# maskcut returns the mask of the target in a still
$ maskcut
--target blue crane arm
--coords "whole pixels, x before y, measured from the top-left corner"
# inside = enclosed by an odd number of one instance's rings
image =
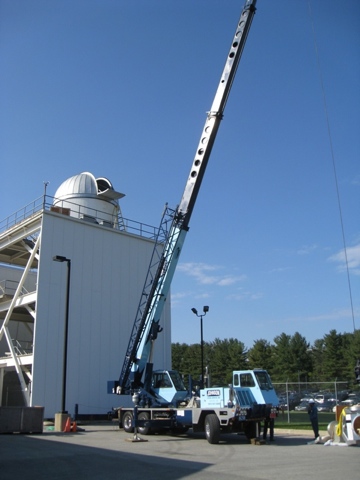
[[[160,330],[159,323],[165,302],[167,297],[189,226],[191,216],[212,149],[236,72],[245,44],[255,11],[256,0],[246,0],[235,33],[212,105],[207,117],[179,206],[170,214],[171,226],[162,239],[156,242],[129,343],[118,384],[117,393],[124,393],[131,388],[140,388],[143,383],[143,374],[151,356],[153,344]],[[169,222],[168,217],[164,214],[159,230],[162,235],[165,229],[164,225]]]

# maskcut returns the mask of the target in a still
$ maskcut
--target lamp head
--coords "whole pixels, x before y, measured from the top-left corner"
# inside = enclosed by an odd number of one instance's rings
[[[197,315],[198,313],[196,308],[193,308],[191,309],[194,314]]]
[[[57,255],[53,257],[53,261],[62,262],[69,260],[64,256]]]
[[[209,306],[204,306],[203,308],[203,312],[206,313],[209,311]]]

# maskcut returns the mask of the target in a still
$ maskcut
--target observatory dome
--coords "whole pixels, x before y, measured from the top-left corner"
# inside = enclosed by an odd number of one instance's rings
[[[55,194],[53,205],[64,210],[69,211],[70,216],[79,218],[89,222],[109,226],[114,226],[118,225],[118,217],[120,213],[120,208],[118,200],[125,195],[115,191],[111,182],[106,177],[95,178],[94,175],[88,172],[83,172],[67,179],[60,185]]]
[[[84,194],[91,195],[97,195],[97,183],[95,178],[93,174],[86,172],[84,172],[69,178],[63,182],[57,190],[55,194],[55,198],[65,198],[71,196],[71,197]]]

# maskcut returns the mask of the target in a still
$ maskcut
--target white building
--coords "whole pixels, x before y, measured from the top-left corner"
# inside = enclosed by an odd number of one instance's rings
[[[96,179],[91,173],[83,173],[68,179],[60,186],[50,204],[46,195],[0,224],[0,405],[15,405],[44,406],[46,418],[52,418],[61,408],[67,282],[68,278],[67,262],[61,263],[53,261],[53,256],[62,256],[71,261],[66,390],[66,410],[73,414],[76,403],[80,414],[104,414],[121,403],[119,396],[107,394],[107,381],[119,378],[154,246],[157,228],[125,220],[120,213],[119,200],[123,195],[115,191],[110,182],[104,178]],[[154,358],[154,368],[171,368],[170,303],[168,299],[160,323],[164,329],[157,339]],[[20,399],[15,393],[15,389],[21,392]]]

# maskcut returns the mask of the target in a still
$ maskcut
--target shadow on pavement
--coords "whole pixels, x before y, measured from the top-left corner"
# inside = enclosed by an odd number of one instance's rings
[[[29,436],[17,434],[0,435],[0,480],[11,480],[23,478],[29,480],[55,479],[98,480],[117,478],[134,480],[148,478],[156,478],[178,480],[207,468],[209,464],[161,457],[156,455],[144,455],[113,449],[97,448],[90,446],[80,446],[73,443],[65,443],[54,439],[50,441],[42,439],[40,435],[34,436]],[[51,436],[57,436],[53,432]]]
[[[266,440],[266,445],[273,446],[282,446],[280,447],[306,445],[313,440],[311,434],[307,435],[301,434],[298,435],[294,434],[286,434],[282,433],[275,436],[275,441]],[[170,442],[189,441],[196,441],[207,442],[203,433],[195,433],[191,431],[186,434],[175,436],[157,434],[156,437],[158,441]],[[250,443],[244,434],[224,434],[220,437],[221,439],[219,445],[249,445]]]

